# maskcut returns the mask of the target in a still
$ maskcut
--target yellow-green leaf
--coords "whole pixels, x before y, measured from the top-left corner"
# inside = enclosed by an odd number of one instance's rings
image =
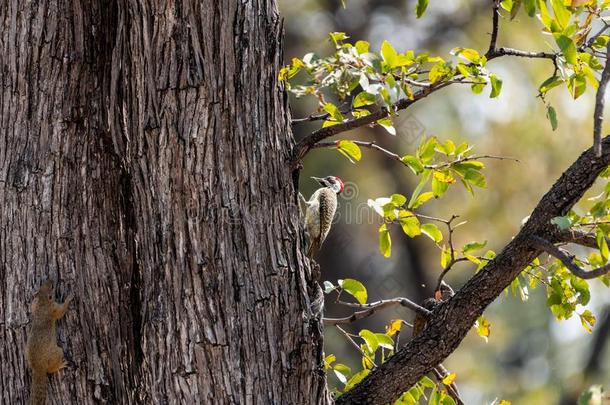
[[[446,385],[451,385],[455,380],[457,376],[457,374],[455,373],[451,373],[442,379],[442,383]]]
[[[386,224],[382,224],[379,230],[379,248],[381,253],[385,258],[390,257],[391,253],[391,238]]]
[[[592,333],[592,329],[595,325],[596,324],[596,320],[595,316],[591,313],[591,311],[587,309],[583,313],[579,315],[581,322],[581,323],[585,329],[588,333]]]
[[[348,140],[340,140],[336,142],[337,150],[345,156],[351,161],[349,162],[355,163],[356,161],[360,161],[362,154],[359,146],[353,142]]]
[[[398,63],[398,54],[391,44],[386,40],[384,40],[381,46],[381,53],[383,60],[387,63],[390,68],[396,67]]]
[[[348,279],[338,280],[338,284],[343,290],[351,295],[361,304],[365,304],[368,296],[367,291],[364,285],[360,282],[354,279]]]
[[[390,321],[390,322],[386,327],[386,334],[389,336],[393,336],[398,332],[400,331],[403,323],[404,322],[400,319],[395,319]]]
[[[438,243],[438,242],[442,241],[443,237],[442,233],[435,224],[429,223],[421,225],[421,232],[430,238],[434,241]]]
[[[416,10],[416,14],[417,18],[418,18],[422,17],[426,10],[429,2],[429,0],[419,0],[417,1]]]
[[[478,335],[485,339],[485,341],[487,341],[491,331],[491,325],[487,319],[482,315],[477,319],[477,320],[475,324],[475,329]]]

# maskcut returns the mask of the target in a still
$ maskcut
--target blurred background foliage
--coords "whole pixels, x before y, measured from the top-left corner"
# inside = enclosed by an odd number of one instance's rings
[[[490,62],[488,68],[505,82],[499,98],[489,99],[487,89],[481,95],[473,95],[468,86],[452,86],[435,93],[399,114],[396,122],[397,136],[392,136],[380,128],[365,128],[339,135],[341,139],[374,140],[400,155],[413,154],[423,135],[475,144],[475,153],[516,157],[519,161],[486,161],[487,189],[477,189],[474,199],[462,186],[451,188],[442,200],[430,202],[423,208],[426,214],[446,218],[454,214],[469,222],[457,230],[454,236],[458,246],[473,240],[488,241],[488,248],[499,252],[518,230],[521,223],[552,184],[583,150],[591,145],[594,92],[589,91],[574,102],[565,87],[549,94],[548,99],[558,111],[559,127],[554,132],[546,118],[544,104],[536,97],[538,85],[553,73],[552,61],[503,57]],[[585,387],[592,383],[610,385],[610,350],[605,348],[610,330],[610,293],[599,281],[593,281],[591,309],[599,320],[591,336],[583,329],[577,316],[558,323],[544,304],[546,297],[543,287],[530,292],[529,302],[510,296],[501,296],[485,313],[492,326],[488,344],[473,332],[444,364],[457,375],[457,381],[466,404],[488,404],[499,398],[510,400],[514,404],[571,404]],[[408,168],[366,148],[360,162],[352,164],[335,150],[314,148],[307,156],[301,176],[301,190],[307,198],[318,186],[309,176],[339,175],[349,186],[340,200],[338,218],[318,257],[324,281],[355,277],[367,286],[370,300],[403,296],[419,302],[431,295],[436,278],[441,270],[438,249],[425,237],[410,239],[397,229],[392,229],[392,258],[384,259],[378,249],[379,217],[366,205],[367,199],[399,193],[409,196],[417,180]],[[385,38],[400,52],[410,49],[446,57],[454,47],[474,48],[483,53],[487,50],[491,25],[491,1],[431,1],[425,17],[417,20],[414,14],[415,2],[411,0],[348,0],[347,8],[343,9],[340,0],[280,0],[280,10],[286,22],[285,62],[310,52],[326,56],[334,48],[327,38],[331,31],[346,32],[352,42],[361,39],[369,41],[377,51]],[[498,45],[534,51],[550,51],[537,19],[522,14],[512,21],[501,19]],[[325,329],[326,354],[334,353],[340,361],[358,368],[359,355],[333,327]],[[346,327],[354,333],[363,328],[381,332],[389,321],[396,318],[411,319],[413,314],[404,308],[384,311]],[[473,274],[474,266],[460,263],[451,271],[447,279],[456,290]],[[292,118],[304,117],[316,111],[316,100],[307,99],[291,100]],[[327,298],[326,314],[330,316],[348,316],[349,308],[332,306],[332,295]],[[318,122],[294,125],[295,135],[298,139],[322,125]],[[410,330],[404,330],[400,343],[410,340]],[[337,384],[333,376],[329,375],[329,384]]]

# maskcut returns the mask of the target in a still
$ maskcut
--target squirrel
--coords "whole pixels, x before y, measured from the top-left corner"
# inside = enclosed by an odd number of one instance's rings
[[[73,297],[71,293],[62,305],[55,301],[55,290],[53,282],[49,280],[43,283],[34,296],[31,306],[32,323],[26,345],[26,358],[32,373],[32,382],[30,398],[31,405],[45,405],[47,393],[47,374],[52,374],[67,366],[63,351],[56,343],[56,323],[66,312]]]

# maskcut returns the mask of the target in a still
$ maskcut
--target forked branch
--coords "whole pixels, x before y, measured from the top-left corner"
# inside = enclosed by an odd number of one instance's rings
[[[588,271],[581,268],[574,262],[574,258],[568,255],[559,248],[547,240],[538,236],[534,235],[530,237],[532,245],[537,248],[560,260],[571,273],[580,278],[585,279],[593,279],[604,275],[610,272],[610,264]]]

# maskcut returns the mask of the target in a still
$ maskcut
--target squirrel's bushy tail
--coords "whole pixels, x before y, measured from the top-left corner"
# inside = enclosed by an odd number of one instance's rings
[[[34,372],[32,376],[32,382],[30,396],[30,405],[45,405],[46,401],[47,391],[47,385],[48,377],[46,373]]]

